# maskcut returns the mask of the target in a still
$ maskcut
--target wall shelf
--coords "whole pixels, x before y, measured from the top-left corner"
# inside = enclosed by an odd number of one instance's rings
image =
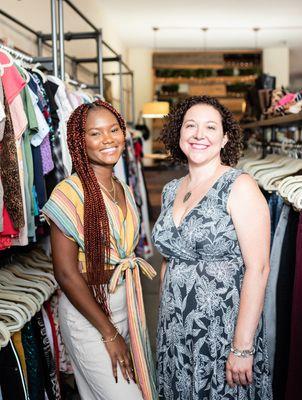
[[[281,125],[286,126],[286,125],[297,124],[302,124],[302,112],[298,113],[300,114],[291,114],[283,116],[271,118],[263,120],[253,122],[244,124],[241,124],[242,129],[255,129],[259,127],[269,127]]]
[[[256,79],[258,75],[248,75],[246,76],[217,76],[213,77],[195,78],[170,77],[169,78],[161,77],[154,77],[154,84],[196,84],[219,83],[231,84],[238,83],[253,83]]]

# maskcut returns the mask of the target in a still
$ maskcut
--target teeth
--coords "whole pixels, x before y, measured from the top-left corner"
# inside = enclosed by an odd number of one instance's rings
[[[207,145],[197,144],[192,144],[192,146],[191,144],[192,148],[196,149],[200,149],[200,150],[208,148],[208,147]]]
[[[109,148],[101,150],[101,152],[107,152],[105,153],[109,152],[108,153],[115,151],[117,149],[114,147],[110,148]]]

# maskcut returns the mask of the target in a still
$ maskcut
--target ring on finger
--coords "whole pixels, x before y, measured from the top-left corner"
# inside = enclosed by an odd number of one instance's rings
[[[119,362],[122,366],[125,362],[125,360],[119,360]]]

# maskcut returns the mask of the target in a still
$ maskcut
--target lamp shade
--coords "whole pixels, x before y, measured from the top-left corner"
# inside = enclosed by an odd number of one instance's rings
[[[169,113],[169,104],[168,102],[160,101],[152,101],[154,102],[149,102],[144,104],[143,107],[142,117],[145,118],[162,118]]]

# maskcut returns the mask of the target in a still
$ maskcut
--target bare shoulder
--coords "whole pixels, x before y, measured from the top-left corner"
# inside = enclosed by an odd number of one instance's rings
[[[266,208],[267,204],[266,201],[254,178],[244,172],[243,174],[239,175],[235,181],[232,187],[229,198],[228,203],[228,208],[231,212],[235,207],[242,206],[247,206],[252,208],[261,206]]]
[[[238,176],[234,183],[232,187],[231,194],[242,195],[246,196],[249,195],[254,194],[258,194],[262,195],[262,194],[255,179],[248,174],[244,173],[242,173],[242,174]]]

